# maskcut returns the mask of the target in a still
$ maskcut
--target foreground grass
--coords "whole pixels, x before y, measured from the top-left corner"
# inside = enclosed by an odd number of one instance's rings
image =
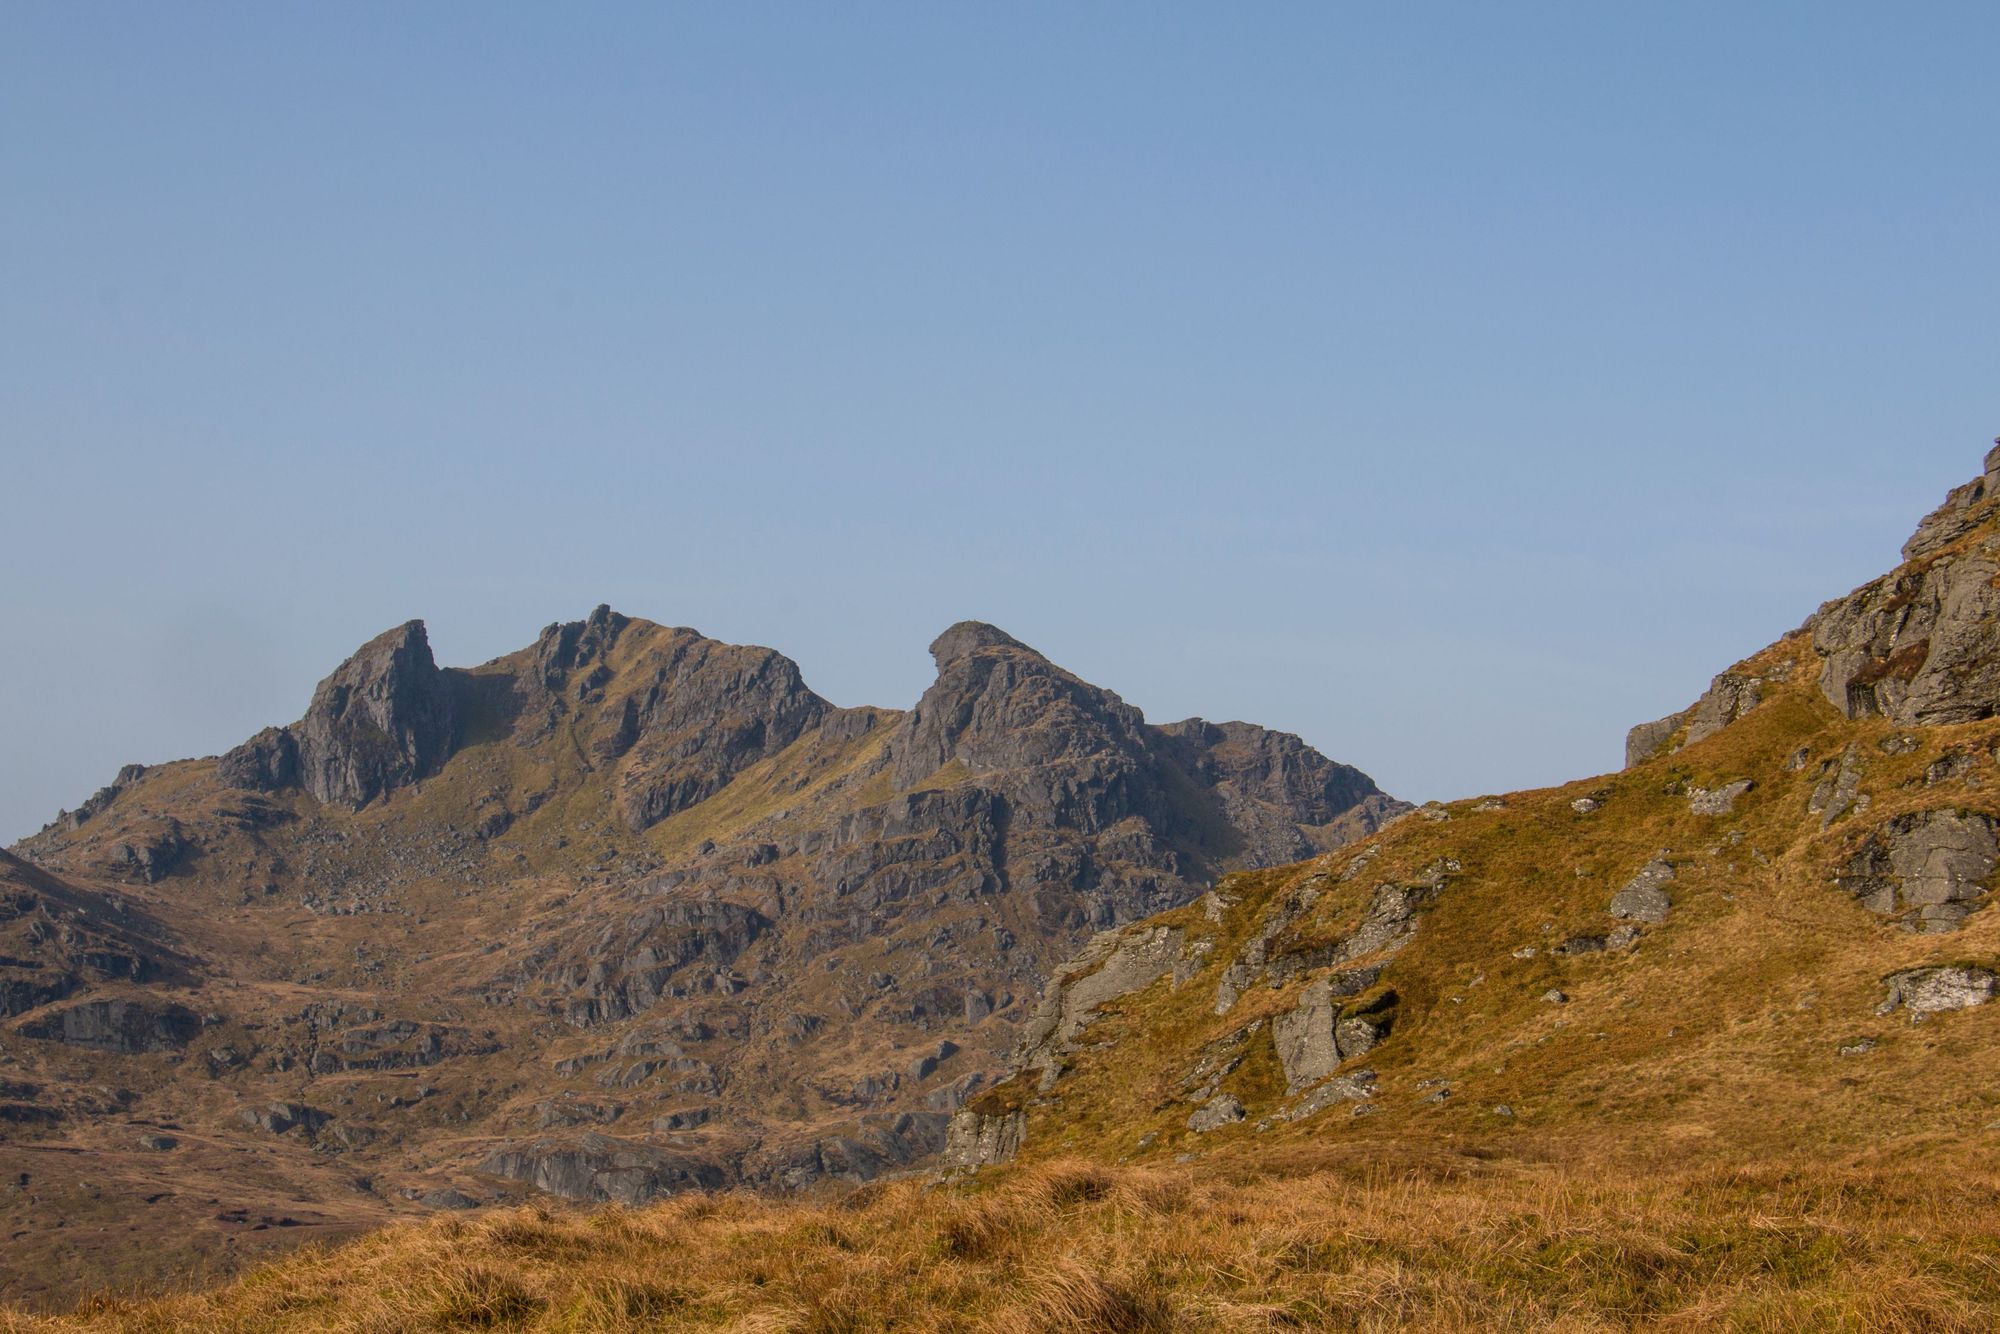
[[[304,1250],[213,1291],[139,1300],[98,1299],[63,1317],[0,1314],[4,1331],[306,1330],[381,1331],[468,1328],[580,1331],[625,1329],[1076,1331],[1496,1329],[1990,1330],[2000,1323],[2000,1244],[1994,1180],[1904,1172],[1711,1172],[1634,1183],[1498,1169],[1466,1175],[1338,1170],[1230,1182],[1195,1168],[1116,1168],[1057,1161],[978,1188],[875,1187],[836,1203],[789,1203],[745,1195],[682,1197],[647,1209],[562,1212],[531,1208],[397,1226],[341,1248]]]

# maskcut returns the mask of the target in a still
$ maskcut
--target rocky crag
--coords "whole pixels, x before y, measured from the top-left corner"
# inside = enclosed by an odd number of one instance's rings
[[[1230,875],[1201,900],[1100,936],[1057,975],[1004,1080],[969,1099],[946,1134],[951,1169],[1078,1154],[1264,1165],[1339,1157],[1374,1162],[1420,1146],[1478,1162],[1596,1162],[1608,1170],[1799,1161],[1856,1168],[1944,1161],[2000,1128],[2000,914],[1993,910],[2000,831],[2000,444],[1981,473],[1923,521],[1895,571],[1823,606],[1798,630],[1718,676],[1695,705],[1631,731],[1624,771],[1552,789],[1428,806],[1383,832],[1297,866]]]
[[[907,1168],[942,1148],[951,1113],[997,1078],[1053,967],[1092,935],[1198,899],[1221,874],[1323,854],[1374,832],[1407,808],[1293,737],[1241,723],[1160,725],[991,626],[964,622],[936,640],[937,679],[912,710],[836,707],[812,692],[788,658],[599,610],[477,669],[440,668],[415,620],[370,641],[320,685],[301,721],[262,732],[218,758],[136,767],[0,859],[0,1174],[10,1235],[0,1296],[30,1300],[234,1259],[289,1240],[369,1226],[399,1211],[470,1207],[540,1191],[587,1203],[735,1184],[795,1187]]]

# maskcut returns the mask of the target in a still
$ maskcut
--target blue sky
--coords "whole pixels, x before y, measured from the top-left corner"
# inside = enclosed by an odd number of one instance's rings
[[[1196,713],[1288,728],[1418,800],[1548,783],[1616,767],[1623,728],[1691,701],[1711,675],[1893,562],[1898,543],[2000,431],[1998,9],[1989,4],[1630,5],[46,5],[0,7],[0,836],[24,835],[132,762],[208,753],[301,712],[315,681],[369,634],[421,615],[444,662],[480,662],[596,605],[785,650],[835,702],[908,705],[929,681],[928,640],[954,619],[988,618],[1164,721]]]

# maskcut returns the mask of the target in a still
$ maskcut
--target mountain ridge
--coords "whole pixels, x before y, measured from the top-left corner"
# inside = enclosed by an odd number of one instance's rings
[[[1049,970],[1090,933],[1196,897],[1223,871],[1337,846],[1406,810],[1361,774],[1281,732],[1193,719],[1162,726],[991,625],[962,621],[933,642],[938,675],[911,710],[834,707],[776,650],[729,644],[600,608],[475,668],[438,666],[421,620],[376,635],[321,681],[301,719],[263,730],[219,757],[127,768],[107,787],[15,848],[44,875],[160,922],[164,935],[136,942],[181,962],[143,976],[69,965],[49,941],[0,961],[0,986],[71,978],[0,1021],[0,1064],[23,1074],[43,1115],[0,1126],[0,1162],[42,1183],[53,1150],[82,1147],[102,1165],[93,1196],[14,1200],[14,1293],[54,1292],[33,1261],[88,1218],[117,1216],[161,1247],[150,1261],[106,1234],[105,1276],[240,1253],[275,1239],[221,1215],[295,1219],[278,1237],[354,1229],[437,1200],[495,1202],[540,1191],[583,1201],[640,1201],[695,1185],[803,1186],[902,1170],[940,1148],[950,1112],[991,1079]],[[154,1196],[169,1164],[184,1187],[121,1213],[118,1203]],[[99,1085],[129,1095],[108,1104],[84,1091]]]

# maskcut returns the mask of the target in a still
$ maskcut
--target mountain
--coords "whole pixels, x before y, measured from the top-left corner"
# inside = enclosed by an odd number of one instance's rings
[[[1294,737],[1242,723],[1160,725],[992,626],[962,622],[932,644],[938,676],[912,710],[834,707],[782,656],[599,609],[476,669],[439,668],[419,620],[370,640],[319,685],[299,722],[266,729],[221,757],[136,767],[0,860],[0,1181],[0,1221],[9,1229],[0,1298],[43,1299],[198,1267],[218,1271],[261,1249],[378,1224],[394,1215],[550,1195],[634,1204],[687,1188],[865,1179],[936,1153],[952,1112],[996,1078],[1050,971],[1094,933],[1193,901],[1224,873],[1322,854],[1375,831],[1408,808]]]
[[[265,736],[241,769],[276,791],[134,774],[35,851],[67,874],[124,875],[125,899],[7,867],[26,912],[44,914],[9,949],[43,948],[45,982],[15,1030],[71,1033],[71,1007],[110,997],[141,1009],[90,1011],[70,1044],[9,1040],[10,1052],[110,1043],[131,1072],[121,1088],[63,1086],[70,1129],[9,1147],[71,1149],[181,1089],[177,1051],[215,1067],[241,1022],[172,998],[202,940],[161,894],[234,843],[211,832],[230,818],[318,862],[269,894],[388,854],[429,809],[489,812],[487,837],[378,903],[351,870],[320,916],[293,915],[302,935],[356,920],[345,905],[442,915],[454,896],[515,904],[514,931],[467,934],[447,976],[494,958],[475,1004],[400,954],[388,974],[429,1000],[430,1037],[403,1040],[467,1053],[411,1071],[480,1070],[403,1114],[434,1127],[426,1142],[350,1098],[317,1127],[319,1189],[370,1162],[385,1182],[523,1175],[553,1152],[516,1144],[503,1110],[638,1103],[624,1071],[661,1061],[634,1089],[707,1071],[729,1105],[752,1080],[771,1104],[742,1158],[607,1117],[561,1164],[609,1163],[594,1180],[780,1180],[779,1121],[805,1126],[820,1104],[777,1102],[815,1043],[882,1073],[900,1110],[835,1140],[817,1127],[812,1168],[856,1175],[861,1156],[934,1140],[917,1118],[955,1106],[934,1171],[823,1198],[691,1191],[631,1211],[500,1209],[387,1230],[232,1283],[152,1300],[102,1301],[76,1316],[16,1328],[1990,1329],[2000,1320],[1992,1258],[2000,1126],[2000,444],[1904,547],[1898,568],[1718,676],[1687,709],[1631,729],[1626,768],[1564,786],[1433,805],[1381,824],[1390,807],[1290,739],[1235,725],[1152,727],[988,627],[957,626],[938,643],[939,681],[905,716],[822,711],[763,657],[733,660],[737,680],[758,680],[727,748],[691,746],[682,724],[631,773],[617,759],[639,751],[651,706],[616,701],[652,678],[614,643],[578,660],[546,702],[530,670],[542,651],[450,681],[409,675],[418,708],[353,681],[336,712],[371,758],[321,769],[328,798],[287,795],[315,772],[310,727]],[[384,1021],[323,1020],[306,1057],[320,1088],[387,1091],[386,1077],[342,1071]],[[504,1053],[530,1048],[608,1081],[540,1095],[546,1073],[507,1079]],[[543,727],[568,736],[561,780],[522,781]],[[399,1159],[338,1147],[341,1126],[397,1135]],[[502,849],[528,861],[492,888],[463,869]],[[1033,968],[1108,921],[1055,970],[1031,1012]],[[738,1035],[725,1002],[783,995]],[[652,824],[660,784],[707,799]],[[997,1039],[1018,1034],[1001,1079],[961,1077],[959,1061],[999,1071]],[[678,893],[711,860],[733,869],[692,901]],[[359,980],[344,970],[287,994],[324,997]],[[870,1034],[886,1031],[916,1063],[895,1069]],[[612,871],[643,846],[629,894]],[[576,1035],[548,1041],[523,1012]]]
[[[935,1118],[955,1106],[934,1171],[824,1199],[688,1192],[629,1212],[498,1209],[381,1231],[332,1255],[288,1259],[239,1282],[14,1325],[21,1330],[344,1327],[1188,1330],[1669,1328],[1991,1330],[2000,1319],[1992,1246],[2000,1076],[2000,444],[1981,473],[1923,521],[1895,571],[1821,607],[1800,628],[1720,674],[1692,706],[1631,730],[1624,771],[1553,788],[1428,806],[1385,825],[1388,802],[1291,740],[1236,725],[1157,728],[988,627],[957,626],[938,641],[939,682],[908,715],[825,710],[770,658],[600,616],[439,688],[407,627],[320,695],[335,721],[268,735],[224,768],[272,794],[220,789],[214,766],[134,776],[33,848],[48,863],[151,883],[120,899],[11,861],[12,900],[40,922],[7,938],[47,960],[9,1051],[119,1050],[122,1087],[62,1085],[61,1120],[26,1131],[9,1152],[82,1148],[100,1181],[140,1111],[192,1099],[173,1061],[218,1067],[255,1042],[302,1063],[328,1112],[285,1109],[320,1145],[322,1174],[262,1168],[316,1208],[363,1162],[386,1184],[441,1178],[484,1190],[495,1172],[622,1199],[670,1186],[862,1171],[936,1141]],[[506,906],[435,959],[372,944],[353,958],[288,941],[285,965],[326,974],[227,991],[244,1014],[258,986],[324,1007],[304,1052],[182,996],[198,933],[160,897],[178,878],[288,903],[296,935],[331,942],[349,904],[402,932],[466,899]],[[722,654],[750,701],[654,721],[658,653]],[[374,968],[431,1017],[421,1034],[324,1006]],[[713,1106],[753,1148],[625,1128],[664,1078],[668,1121]],[[608,1123],[559,1149],[506,1140],[529,1111]],[[822,1129],[848,1077],[896,1107],[835,1138]],[[484,811],[485,842],[423,843],[426,811]],[[434,1080],[478,1071],[388,1114],[342,1094]],[[218,1073],[199,1143],[239,1148],[215,1127],[251,1086]],[[1102,924],[1019,1020],[1057,943]],[[594,1078],[549,1097],[549,1070],[505,1062],[522,1049]],[[421,1069],[352,1070],[387,1049],[452,1053]],[[392,891],[357,871],[443,847]],[[395,1158],[338,1143],[345,1128],[398,1137]],[[327,736],[359,738],[366,760],[326,765]],[[774,1150],[784,1120],[815,1138],[811,1155]],[[997,1068],[999,1037],[1019,1034],[1002,1079],[959,1074]],[[493,856],[522,858],[510,879],[475,874]],[[728,744],[694,743],[722,715]]]

